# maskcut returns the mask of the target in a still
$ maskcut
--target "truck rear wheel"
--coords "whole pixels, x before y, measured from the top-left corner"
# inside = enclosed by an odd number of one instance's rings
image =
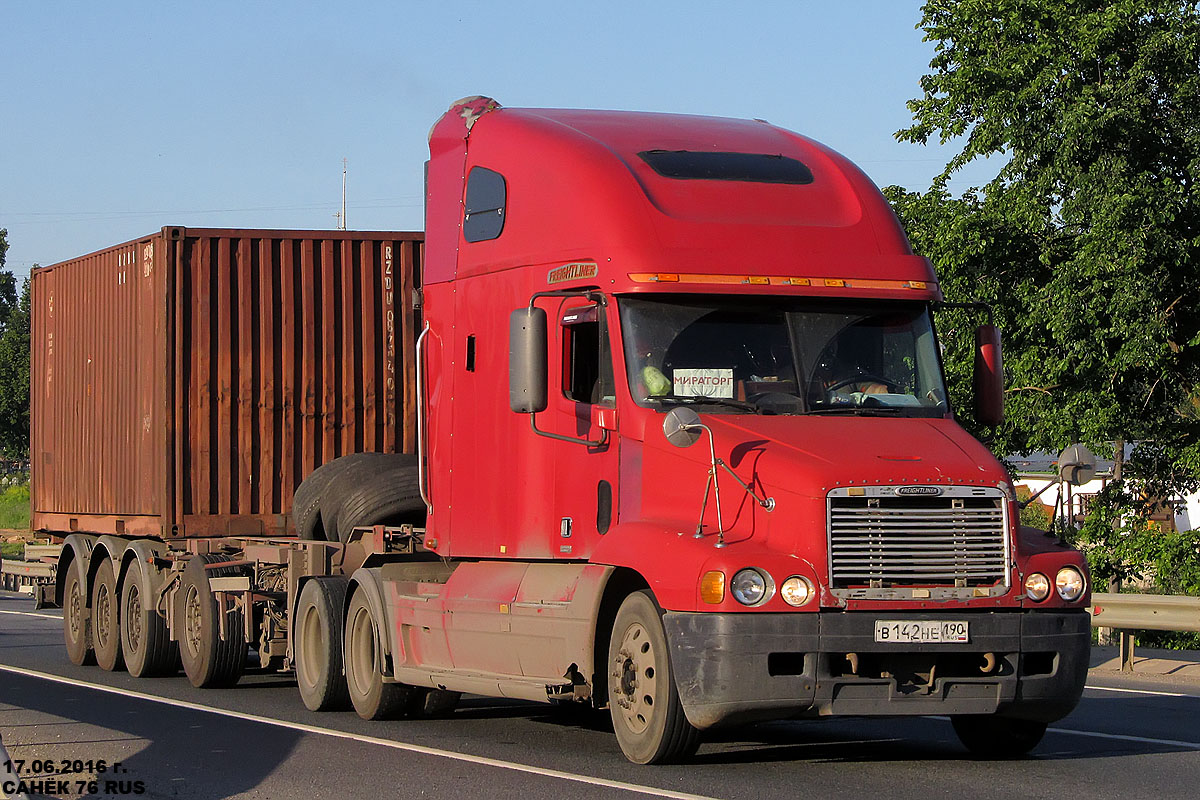
[[[108,671],[115,671],[124,667],[121,651],[121,640],[119,620],[119,600],[115,575],[112,562],[108,557],[104,557],[97,569],[93,584],[92,595],[92,635],[97,665]]]
[[[342,710],[349,706],[349,697],[346,679],[343,670],[342,641],[345,601],[349,580],[339,577],[319,577],[308,580],[300,594],[293,629],[297,682],[302,698],[307,708],[313,711]]]
[[[179,589],[178,618],[179,649],[183,668],[193,686],[200,688],[228,687],[237,683],[243,673],[247,650],[242,611],[229,611],[226,620],[227,639],[220,639],[219,612],[217,601],[209,585],[208,578],[232,576],[239,574],[235,568],[206,570],[204,565],[231,560],[226,556],[208,554],[193,557],[184,569]]]
[[[411,702],[415,688],[405,684],[384,682],[380,664],[380,645],[377,638],[377,625],[364,592],[359,591],[354,594],[347,613],[345,632],[345,667],[347,686],[352,704],[360,717],[370,720],[390,719],[400,717]]]
[[[630,761],[641,764],[663,763],[686,758],[695,752],[699,744],[699,732],[685,717],[672,672],[667,643],[658,609],[648,592],[642,591],[629,595],[620,606],[614,623],[608,651],[608,696],[614,731],[623,752]]]
[[[135,560],[127,571],[121,594],[120,615],[121,644],[127,670],[136,678],[151,677],[175,674],[179,666],[179,651],[175,643],[171,641],[165,619],[155,611],[151,599],[143,596],[143,565]]]
[[[76,665],[82,666],[96,663],[91,638],[91,617],[85,594],[85,585],[81,578],[77,563],[73,561],[69,565],[63,593],[63,616],[64,638],[69,660]]]
[[[997,759],[1015,758],[1027,754],[1042,740],[1048,723],[990,715],[964,715],[952,717],[953,727],[962,744],[974,755],[982,758]]]

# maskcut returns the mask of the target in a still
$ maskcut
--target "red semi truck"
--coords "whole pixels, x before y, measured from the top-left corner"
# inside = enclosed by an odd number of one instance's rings
[[[686,758],[704,731],[722,725],[809,715],[949,715],[964,745],[978,754],[1021,754],[1076,705],[1084,685],[1090,640],[1087,569],[1079,553],[1019,524],[1013,486],[1004,468],[956,423],[946,392],[931,310],[942,298],[930,262],[914,253],[884,197],[852,163],[816,142],[760,121],[639,113],[503,108],[486,97],[456,102],[430,132],[424,248],[409,234],[404,269],[383,268],[403,234],[365,235],[368,245],[274,232],[197,232],[165,228],[147,271],[134,246],[130,272],[160,312],[145,319],[113,302],[93,313],[127,320],[123,347],[134,357],[143,324],[167,379],[128,394],[129,433],[161,440],[132,474],[91,453],[107,420],[78,410],[50,449],[39,417],[89,407],[93,383],[62,396],[62,352],[88,351],[88,330],[65,328],[67,272],[61,265],[35,273],[35,333],[59,326],[35,343],[34,526],[66,538],[56,586],[70,657],[148,675],[183,669],[198,687],[236,682],[252,644],[263,664],[294,669],[305,704],[319,711],[349,703],[367,719],[448,709],[462,692],[608,707],[622,752],[638,763]],[[985,324],[977,334],[976,391],[980,419],[999,421],[1003,396],[998,332]],[[122,492],[79,472],[84,463],[131,486]],[[144,489],[143,515],[112,501]],[[166,284],[146,283],[165,264]],[[102,391],[125,391],[121,374]]]

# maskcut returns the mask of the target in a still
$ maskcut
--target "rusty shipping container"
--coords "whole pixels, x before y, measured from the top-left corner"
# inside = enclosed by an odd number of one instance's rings
[[[166,228],[156,234],[34,271],[31,385],[32,528],[60,534],[78,531],[178,538],[229,535],[288,535],[294,532],[289,509],[294,488],[314,468],[342,454],[367,451],[414,452],[415,444],[413,347],[418,323],[414,302],[424,247],[421,233]]]

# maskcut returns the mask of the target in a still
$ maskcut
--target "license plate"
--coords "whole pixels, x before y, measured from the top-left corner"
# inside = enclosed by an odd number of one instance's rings
[[[917,621],[875,620],[875,641],[881,643],[968,642],[968,621],[935,621],[923,620]]]

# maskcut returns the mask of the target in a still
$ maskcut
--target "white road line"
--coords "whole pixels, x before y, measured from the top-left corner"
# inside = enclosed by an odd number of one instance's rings
[[[1138,689],[1086,685],[1085,689],[1090,690],[1123,693],[1141,694],[1145,695],[1184,698],[1200,699],[1200,695]]]
[[[1126,741],[1200,750],[1200,743],[1192,742],[1145,737],[1061,728],[1047,728],[1048,733],[1068,734],[1087,737]]]
[[[135,691],[84,682],[48,673],[0,664],[0,671],[119,695],[159,703],[190,710],[210,713],[302,732],[350,740],[410,752],[596,786],[675,800],[715,800],[710,797],[583,775],[518,763],[352,733],[300,723],[292,722],[188,702]]]
[[[61,615],[44,614],[35,612],[16,611],[8,610],[0,610],[0,614],[5,614],[26,616],[54,620],[61,620]]]

